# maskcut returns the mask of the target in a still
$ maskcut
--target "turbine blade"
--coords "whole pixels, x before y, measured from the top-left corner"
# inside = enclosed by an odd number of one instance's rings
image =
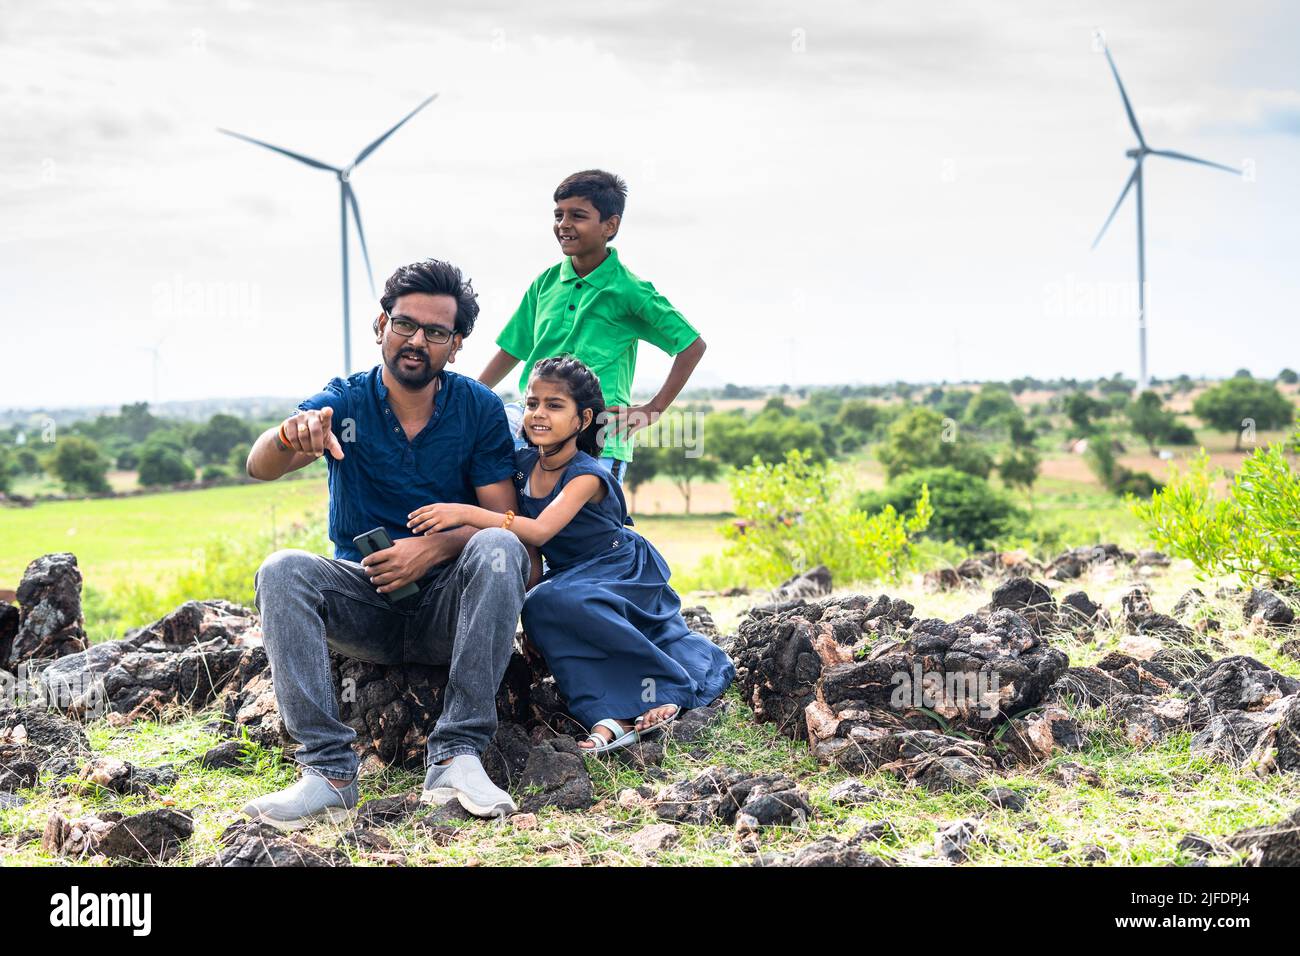
[[[359,212],[359,207],[353,190],[349,183],[344,182],[343,186],[345,194],[351,208],[366,268],[369,286],[373,298],[375,292],[370,259]]]
[[[349,168],[357,166],[398,129],[440,95],[436,93],[427,98],[392,127],[363,149],[358,155]]]
[[[1138,163],[1135,163],[1134,168],[1119,198],[1112,209],[1103,226],[1092,244],[1091,248],[1095,249],[1115,216],[1134,183],[1137,177],[1140,167]]]
[[[1241,175],[1241,170],[1222,164],[1202,159],[1178,152],[1174,151],[1160,150],[1151,150],[1151,154],[1172,158],[1208,166],[1226,171],[1237,175]]]
[[[271,150],[313,167],[332,172],[339,173],[339,169],[322,162],[303,155],[227,129],[217,128],[219,132]]]
[[[1146,143],[1137,121],[1129,99],[1108,47],[1103,47],[1106,58],[1119,89],[1130,124],[1141,145],[1145,148]]]

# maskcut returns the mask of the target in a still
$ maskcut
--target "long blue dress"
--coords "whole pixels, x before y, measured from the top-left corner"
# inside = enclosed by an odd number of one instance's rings
[[[535,498],[524,491],[539,454],[535,447],[517,451],[515,479],[521,515],[536,519],[573,477],[594,474],[605,484],[606,495],[599,503],[586,502],[566,527],[540,548],[548,568],[541,582],[528,593],[521,613],[525,632],[544,656],[574,717],[588,728],[604,718],[633,719],[653,708],[672,703],[684,710],[709,704],[726,690],[736,675],[728,656],[704,635],[689,630],[681,614],[681,600],[668,583],[670,571],[660,553],[631,527],[621,486],[591,456],[579,451],[567,466],[549,495]]]

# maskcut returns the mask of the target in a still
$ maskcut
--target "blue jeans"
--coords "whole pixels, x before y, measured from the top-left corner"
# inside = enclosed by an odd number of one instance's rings
[[[431,571],[421,582],[421,593],[392,604],[375,590],[361,564],[288,549],[275,552],[263,562],[256,574],[256,598],[278,706],[287,732],[301,745],[294,759],[334,779],[354,779],[359,761],[351,746],[356,731],[340,720],[327,650],[379,664],[451,664],[441,715],[426,744],[429,764],[460,754],[481,755],[498,727],[495,697],[511,655],[529,568],[528,554],[514,533],[496,528],[477,531],[456,559]]]
[[[528,443],[522,436],[523,408],[522,404],[515,402],[505,403],[507,420],[513,436],[515,450],[518,451],[528,447]],[[602,455],[597,461],[608,472],[622,485],[624,481],[628,462]]]

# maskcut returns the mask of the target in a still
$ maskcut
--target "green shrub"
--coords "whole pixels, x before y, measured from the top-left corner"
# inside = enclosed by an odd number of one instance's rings
[[[154,444],[150,442],[145,445],[140,455],[138,474],[138,482],[143,486],[163,485],[194,480],[195,469],[174,447],[164,444]]]
[[[917,406],[909,409],[891,423],[876,454],[890,479],[919,469],[946,466],[987,479],[993,465],[992,457],[985,449],[966,440],[954,421],[927,407]]]
[[[1133,513],[1146,524],[1150,536],[1162,550],[1189,559],[1206,575],[1236,573],[1245,584],[1261,580],[1294,583],[1300,580],[1300,528],[1300,474],[1293,469],[1282,441],[1246,456],[1224,496],[1215,494],[1215,485],[1226,477],[1222,469],[1212,468],[1205,450],[1147,501],[1133,503]]]
[[[48,467],[50,472],[60,479],[67,491],[106,492],[111,490],[106,478],[110,462],[102,453],[97,445],[88,439],[73,435],[59,438],[49,459]]]
[[[1247,428],[1262,430],[1289,426],[1294,419],[1295,407],[1272,383],[1244,377],[1235,377],[1217,385],[1198,396],[1193,404],[1193,412],[1208,426],[1221,432],[1234,432],[1236,436],[1235,449],[1240,452],[1243,433]]]
[[[986,547],[992,540],[1009,534],[1026,520],[1026,514],[1014,505],[1009,498],[992,487],[985,479],[947,467],[918,470],[896,479],[883,491],[861,493],[857,499],[857,506],[865,512],[876,512],[886,508],[898,513],[911,512],[927,490],[933,514],[925,531],[925,536],[942,541],[950,540],[962,545],[978,549]]]
[[[842,471],[811,462],[806,454],[796,450],[788,452],[783,463],[772,465],[757,462],[732,474],[730,484],[738,525],[723,527],[724,536],[733,542],[724,554],[737,561],[741,573],[756,585],[769,586],[823,563],[838,583],[894,578],[913,563],[913,537],[925,529],[931,515],[928,493],[923,492],[905,517],[890,506],[871,516],[853,505]]]

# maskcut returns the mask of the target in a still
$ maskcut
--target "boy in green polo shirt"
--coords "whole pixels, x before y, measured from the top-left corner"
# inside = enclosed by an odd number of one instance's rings
[[[623,179],[602,170],[586,170],[567,177],[554,192],[554,233],[566,258],[540,275],[531,285],[496,342],[500,348],[481,373],[478,381],[493,388],[522,360],[520,394],[524,392],[533,365],[540,359],[569,354],[587,364],[599,378],[610,415],[601,462],[621,483],[631,457],[634,431],[653,423],[681,392],[706,348],[699,334],[652,284],[637,277],[621,263],[616,249],[607,246],[619,230],[627,189]],[[676,358],[663,385],[649,403],[635,407],[629,404],[639,342],[645,340]]]

